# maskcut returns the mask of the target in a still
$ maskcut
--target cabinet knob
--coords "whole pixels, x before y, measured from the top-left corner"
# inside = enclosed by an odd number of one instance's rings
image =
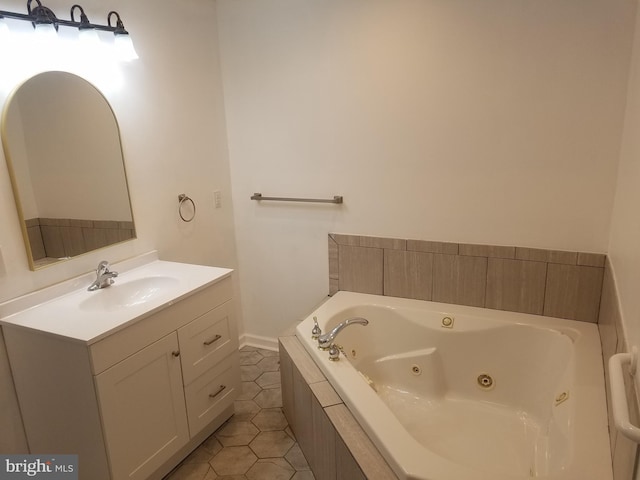
[[[180,355],[180,351],[178,350],[176,351],[172,351],[172,355],[175,357],[178,357]]]

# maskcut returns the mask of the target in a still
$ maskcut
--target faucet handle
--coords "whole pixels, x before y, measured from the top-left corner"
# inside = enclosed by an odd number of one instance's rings
[[[340,353],[341,353],[346,356],[344,353],[343,347],[341,345],[337,345],[333,343],[330,346],[328,351],[329,355],[329,360],[334,362],[340,360]]]
[[[318,324],[317,317],[315,316],[313,317],[314,325],[314,326],[311,333],[311,338],[315,340],[319,339],[318,338],[322,333],[321,329]]]
[[[96,271],[98,275],[108,272],[109,270],[110,265],[108,261],[101,261],[98,265]]]

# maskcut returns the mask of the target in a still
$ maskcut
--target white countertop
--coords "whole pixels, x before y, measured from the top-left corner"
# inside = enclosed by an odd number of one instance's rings
[[[152,257],[150,262],[138,265],[134,262],[113,265],[111,269],[119,273],[112,286],[91,292],[86,289],[95,278],[95,274],[89,274],[0,304],[0,324],[4,326],[16,326],[30,329],[76,341],[91,344],[196,292],[229,276],[233,270],[224,268],[179,263],[157,260]],[[129,297],[131,292],[135,292],[136,297]]]

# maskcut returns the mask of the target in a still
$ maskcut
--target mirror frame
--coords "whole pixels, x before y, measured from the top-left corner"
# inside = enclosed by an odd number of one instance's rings
[[[102,92],[93,84],[81,76],[66,71],[52,70],[38,73],[20,82],[7,97],[3,107],[0,119],[0,138],[10,179],[27,257],[30,270],[35,271],[54,265],[122,243],[137,239],[136,229],[128,177],[119,123],[112,106]],[[131,238],[118,241],[69,257],[58,258],[57,260],[38,265],[34,259],[31,243],[29,239],[28,228],[20,195],[20,191],[14,165],[9,149],[7,127],[7,117],[11,103],[22,86],[33,78],[48,73],[58,73],[75,77],[83,82],[102,98],[112,114],[116,130],[121,162],[128,199],[129,210],[131,214],[131,221],[133,225]]]

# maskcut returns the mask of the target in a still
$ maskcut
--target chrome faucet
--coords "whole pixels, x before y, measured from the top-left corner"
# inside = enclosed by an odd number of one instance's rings
[[[369,321],[361,317],[355,317],[343,321],[335,327],[329,332],[318,337],[318,347],[323,350],[326,350],[330,348],[337,335],[345,328],[350,325],[355,324],[359,324],[364,326],[368,325]]]
[[[106,261],[101,261],[96,270],[97,279],[88,287],[87,291],[93,291],[99,289],[105,288],[109,286],[114,283],[113,278],[118,276],[118,273],[110,270],[110,264]]]

